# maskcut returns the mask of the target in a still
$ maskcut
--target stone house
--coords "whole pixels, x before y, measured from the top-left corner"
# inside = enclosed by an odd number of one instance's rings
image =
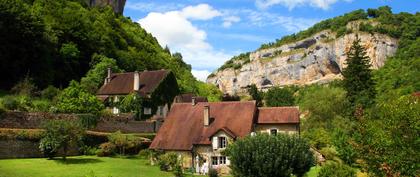
[[[153,117],[166,117],[173,100],[175,96],[179,94],[179,90],[175,76],[171,71],[165,70],[161,70],[137,72],[113,73],[110,68],[108,68],[107,75],[103,84],[97,93],[97,97],[104,102],[108,109],[109,109],[115,114],[121,114],[120,110],[112,103],[116,103],[122,100],[126,96],[132,93],[136,93],[143,98],[143,107],[141,113],[140,112],[141,119],[145,119]]]
[[[174,103],[165,121],[150,146],[151,149],[177,153],[183,161],[183,168],[193,167],[197,173],[207,173],[210,168],[214,168],[225,174],[229,173],[229,158],[223,155],[223,150],[231,143],[237,139],[259,132],[272,134],[283,133],[293,134],[294,133],[299,133],[300,128],[299,113],[298,107],[284,107],[258,108],[255,101],[247,101],[243,102],[203,102],[181,103]]]

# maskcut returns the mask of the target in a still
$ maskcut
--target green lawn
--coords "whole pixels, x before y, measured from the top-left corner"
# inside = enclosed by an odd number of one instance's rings
[[[115,158],[107,157],[85,156],[69,157],[65,163],[61,160],[49,160],[41,158],[29,159],[14,159],[0,160],[0,177],[111,177],[173,177],[173,173],[162,172],[155,166],[146,165],[147,161],[139,158]]]
[[[75,157],[69,157],[66,162],[62,161],[61,159],[53,160],[48,160],[44,158],[20,159],[10,159],[0,160],[0,177],[173,177],[173,173],[162,172],[155,166],[147,165],[147,160],[141,159],[135,157],[129,158],[85,156],[79,156]],[[320,167],[313,167],[309,173],[308,171],[308,177],[316,177]],[[185,177],[193,177],[192,175],[188,175]]]

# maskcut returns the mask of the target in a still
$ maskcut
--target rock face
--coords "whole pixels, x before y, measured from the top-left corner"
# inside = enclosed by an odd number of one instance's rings
[[[230,94],[240,94],[244,93],[249,85],[254,84],[261,90],[265,90],[273,86],[302,85],[316,83],[325,83],[333,80],[342,78],[341,72],[346,66],[346,53],[350,48],[356,37],[356,33],[350,33],[335,39],[335,33],[327,30],[318,33],[306,39],[293,43],[283,45],[279,47],[260,50],[254,52],[250,54],[250,62],[245,64],[239,69],[228,68],[214,73],[207,80],[207,82],[216,85],[222,92]],[[387,58],[395,54],[398,46],[398,40],[382,34],[371,34],[358,31],[358,35],[361,40],[362,45],[366,48],[367,54],[371,60],[372,68],[376,69],[383,66]]]
[[[110,5],[113,9],[115,13],[119,13],[122,14],[123,12],[126,1],[127,0],[86,0],[86,2],[90,7],[94,7],[96,6],[100,7],[104,7],[108,5]]]

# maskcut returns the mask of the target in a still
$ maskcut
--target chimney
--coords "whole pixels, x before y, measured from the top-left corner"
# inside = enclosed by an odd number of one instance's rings
[[[134,73],[134,85],[133,88],[134,86],[133,90],[135,91],[138,91],[140,87],[140,82],[139,73],[140,72],[136,71]]]
[[[111,78],[112,71],[110,66],[109,68],[108,66],[107,71],[107,78],[106,76],[104,84],[108,84],[110,82]]]
[[[196,104],[196,98],[194,97],[192,97],[192,106],[195,106]]]
[[[205,105],[204,108],[204,126],[209,126],[210,122],[210,110],[209,105]]]

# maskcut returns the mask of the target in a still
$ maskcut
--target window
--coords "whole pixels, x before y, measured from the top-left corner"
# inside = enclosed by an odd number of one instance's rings
[[[218,157],[217,156],[213,156],[212,159],[212,165],[218,165]]]
[[[152,113],[152,112],[151,108],[146,108],[148,107],[144,108],[144,114],[147,115],[151,115]]]
[[[271,135],[277,135],[277,129],[271,129],[270,132]]]
[[[226,164],[226,156],[220,156],[219,159],[219,165]]]
[[[226,137],[219,137],[219,148],[226,148],[227,142]]]
[[[227,161],[227,157],[225,156],[212,156],[212,164],[213,166],[218,165],[225,165]]]

